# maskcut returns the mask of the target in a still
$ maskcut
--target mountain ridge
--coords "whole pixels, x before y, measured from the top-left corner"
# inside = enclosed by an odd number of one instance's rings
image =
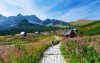
[[[60,20],[52,19],[48,19],[47,17],[47,19],[43,21],[43,25],[49,26],[60,27],[67,27],[69,24],[66,22]]]
[[[42,20],[41,20],[37,17],[34,15],[26,15],[24,16],[19,13],[17,16],[11,16],[7,17],[2,15],[0,15],[0,26],[2,26],[6,28],[9,28],[17,24],[24,19],[26,19],[31,22],[33,22],[37,24],[41,24],[42,22]]]
[[[9,16],[7,17],[0,14],[0,30],[1,30],[13,27],[14,26],[24,19],[26,19],[30,22],[36,24],[44,25],[45,26],[49,26],[58,27],[65,28],[69,26],[69,24],[72,25],[77,25],[81,26],[95,21],[96,20],[80,20],[72,22],[65,22],[61,20],[53,19],[51,19],[47,18],[46,20],[42,20],[40,19],[35,15],[23,15],[19,13],[17,16]]]
[[[0,30],[0,35],[10,35],[19,33],[23,31],[27,32],[28,33],[34,33],[36,31],[42,32],[43,31],[51,31],[61,29],[58,27],[50,27],[37,24],[32,23],[30,22],[26,19],[23,20],[14,26],[10,28],[4,30]]]
[[[11,28],[13,26],[14,26],[24,19],[26,19],[30,22],[36,24],[38,24],[48,26],[59,27],[59,25],[63,27],[64,24],[66,28],[67,24],[68,23],[60,20],[53,19],[49,19],[49,22],[46,21],[48,20],[44,20],[44,21],[40,19],[35,15],[23,15],[19,13],[17,16],[11,16],[5,17],[7,16],[0,15],[0,26],[2,26],[2,28],[0,28],[0,29],[4,29]],[[45,23],[47,24],[44,24]],[[51,24],[51,25],[50,26],[50,24]]]
[[[96,20],[87,20],[83,19],[81,20],[69,22],[69,24],[74,25],[82,26],[93,22]]]

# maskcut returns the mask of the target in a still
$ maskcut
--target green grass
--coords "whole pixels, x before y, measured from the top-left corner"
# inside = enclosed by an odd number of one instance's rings
[[[21,45],[15,45],[16,49],[15,47],[15,52],[9,51],[9,60],[8,58],[9,61],[7,62],[12,63],[39,63],[41,56],[43,53],[41,52],[43,52],[51,45],[49,44],[44,44],[40,45],[42,44],[39,44],[35,45],[34,47],[34,45],[30,47],[31,46]]]
[[[65,58],[67,63],[99,63],[100,61],[100,44],[99,46],[100,42],[100,37],[86,37],[82,38],[82,39],[78,41],[79,40],[75,41],[77,40],[70,40],[61,44],[61,50],[62,54]]]
[[[100,34],[100,20],[93,22],[83,26],[77,31],[79,32],[78,35],[81,36],[85,36],[83,35],[87,36],[89,35],[90,36],[96,35]]]
[[[8,63],[40,63],[40,61],[43,55],[43,53],[47,48],[51,46],[51,42],[47,42],[46,44],[46,42],[42,43],[39,42],[35,44],[24,44],[18,43],[14,44],[14,47],[9,48],[7,54],[7,58],[6,58]],[[0,62],[5,63],[5,62],[4,58],[0,57]],[[60,41],[55,41],[54,44],[58,44],[59,42]]]
[[[6,50],[5,56],[2,52],[0,55],[4,55],[4,57],[0,56],[0,62],[3,63],[7,63],[5,62],[12,63],[39,63],[42,57],[43,53],[47,48],[51,46],[51,41],[53,38],[55,42],[53,43],[55,44],[59,43],[62,38],[60,35],[60,32],[55,32],[57,33],[51,32],[47,32],[47,35],[43,34],[46,32],[42,32],[41,34],[27,33],[29,34],[25,37],[21,36],[18,34],[17,34],[14,36],[8,35],[4,36],[0,36],[0,46],[4,46],[4,48],[5,46],[4,51]],[[56,35],[59,36],[59,40],[56,40],[54,36]],[[5,59],[6,57],[7,61]],[[0,52],[2,51],[1,49]]]
[[[50,40],[55,39],[55,37],[53,36],[57,35],[61,38],[58,40],[62,39],[58,31],[56,34],[53,32],[52,33],[50,32],[49,31],[47,35],[44,34],[44,32],[40,34],[28,33],[26,37],[21,36],[18,34],[17,34],[14,36],[8,35],[4,36],[0,36],[0,44],[3,45],[9,45],[14,44],[19,42],[24,44],[25,43],[32,43],[39,42],[43,42],[52,41]]]

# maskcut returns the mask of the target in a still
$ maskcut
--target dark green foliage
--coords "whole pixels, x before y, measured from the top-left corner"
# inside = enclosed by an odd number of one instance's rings
[[[88,42],[91,42],[92,40],[92,38],[90,38],[89,37]]]
[[[0,33],[0,35],[11,35],[19,33],[18,34],[23,31],[24,31],[28,33],[34,33],[36,31],[43,32],[44,31],[48,31],[57,30],[61,28],[55,27],[49,27],[36,24],[34,24],[29,22],[25,19],[23,20],[18,24],[9,29],[5,30],[1,30]]]
[[[100,26],[98,26],[89,30],[81,30],[79,33],[80,37],[82,35],[83,36],[84,35],[88,35],[92,36],[95,35],[100,34]]]

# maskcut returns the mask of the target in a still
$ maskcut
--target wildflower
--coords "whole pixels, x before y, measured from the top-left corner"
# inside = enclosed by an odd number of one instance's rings
[[[76,48],[76,55],[79,55],[79,50],[80,49]]]

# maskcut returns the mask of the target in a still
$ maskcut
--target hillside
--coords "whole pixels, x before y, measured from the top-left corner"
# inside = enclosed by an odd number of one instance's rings
[[[27,19],[22,20],[21,22],[14,26],[10,28],[5,30],[1,30],[0,33],[0,35],[3,35],[8,34],[6,35],[19,33],[22,31],[31,32],[32,33],[36,31],[42,32],[43,31],[50,31],[60,29],[57,27],[49,27],[37,24],[30,23]]]
[[[95,35],[100,34],[100,20],[93,22],[83,26],[79,29],[79,35]]]
[[[30,22],[36,24],[47,26],[60,27],[64,27],[64,29],[67,25],[68,27],[68,23],[60,20],[52,19],[47,19],[43,21],[40,19],[35,15],[21,15],[20,13],[16,16],[9,16],[7,17],[0,14],[0,26],[2,26],[0,29],[1,30],[7,29],[12,27],[19,23],[24,19],[26,19]]]
[[[76,25],[81,26],[94,22],[94,20],[77,20],[79,21],[68,22],[72,25]]]
[[[66,22],[54,19],[50,20],[52,19],[47,19],[45,20],[44,20],[42,24],[48,26],[59,27],[63,27],[64,28],[68,26],[69,24]]]

